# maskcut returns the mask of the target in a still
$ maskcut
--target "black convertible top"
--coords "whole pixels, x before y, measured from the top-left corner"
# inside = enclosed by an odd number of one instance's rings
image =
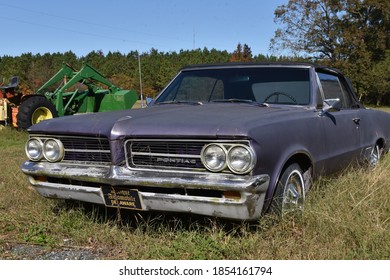
[[[228,63],[206,64],[200,64],[188,65],[181,68],[181,71],[198,70],[202,69],[221,68],[231,68],[254,67],[260,67],[269,66],[276,67],[274,66],[289,67],[294,67],[292,66],[301,67],[312,67],[317,70],[328,71],[339,74],[339,75],[343,75],[341,71],[335,68],[330,67],[308,62],[245,62],[247,63],[239,62],[226,62]]]

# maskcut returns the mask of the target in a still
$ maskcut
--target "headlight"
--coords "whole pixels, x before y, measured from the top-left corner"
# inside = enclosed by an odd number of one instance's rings
[[[255,155],[252,149],[244,145],[235,145],[229,150],[227,158],[227,164],[230,170],[235,173],[239,174],[243,174],[249,172],[254,167],[255,163]]]
[[[201,158],[202,162],[207,169],[213,172],[217,172],[223,170],[226,166],[226,154],[227,154],[226,150],[223,146],[216,144],[210,144],[205,146],[202,150],[202,156]]]
[[[25,147],[25,151],[28,158],[33,161],[38,161],[42,159],[43,155],[43,150],[42,152],[43,146],[42,141],[36,138],[30,138],[27,142]]]
[[[43,147],[43,154],[46,159],[50,162],[54,162],[59,161],[63,158],[64,154],[64,148],[62,142],[56,139],[48,139],[44,142]]]

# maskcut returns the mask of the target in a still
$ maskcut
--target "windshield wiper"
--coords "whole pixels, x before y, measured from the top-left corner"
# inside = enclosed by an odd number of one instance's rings
[[[203,103],[199,101],[182,101],[176,100],[172,100],[170,101],[164,101],[156,103],[154,104],[158,105],[173,104],[182,104],[199,105],[203,105]]]
[[[268,107],[270,106],[266,103],[259,103],[259,102],[247,99],[216,99],[214,100],[209,101],[212,102],[229,103],[243,103],[252,104],[258,106]]]

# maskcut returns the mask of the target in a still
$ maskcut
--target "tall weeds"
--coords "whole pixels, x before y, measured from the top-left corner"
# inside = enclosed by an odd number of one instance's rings
[[[120,219],[115,211],[83,204],[71,204],[43,198],[30,188],[26,179],[19,168],[25,158],[23,147],[28,134],[8,128],[0,132],[0,246],[6,242],[25,242],[50,246],[72,245],[97,248],[102,251],[105,258],[112,259],[390,259],[390,156],[385,156],[378,167],[374,169],[350,168],[335,178],[323,178],[316,182],[308,195],[303,215],[287,218],[280,221],[271,216],[265,216],[257,223],[236,223],[217,219],[175,214],[150,214],[121,211]],[[0,248],[0,260],[3,252]]]

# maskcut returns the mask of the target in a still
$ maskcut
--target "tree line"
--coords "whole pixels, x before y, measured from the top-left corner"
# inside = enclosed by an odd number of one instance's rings
[[[15,75],[20,77],[20,90],[24,93],[33,93],[45,82],[60,69],[65,61],[76,69],[81,68],[83,62],[87,62],[103,74],[115,85],[123,89],[140,89],[139,58],[141,63],[142,86],[144,95],[153,98],[171,80],[181,67],[186,65],[210,63],[290,61],[312,62],[337,68],[344,72],[351,80],[358,97],[365,104],[390,105],[390,0],[289,0],[287,4],[277,7],[274,13],[274,22],[280,26],[276,31],[270,43],[270,49],[279,56],[253,55],[249,45],[239,43],[233,53],[225,50],[207,49],[181,50],[177,52],[162,52],[155,49],[142,53],[131,51],[127,53],[111,52],[105,54],[101,51],[95,50],[79,58],[73,52],[36,54],[26,53],[16,57],[0,56],[0,77],[7,79]],[[286,54],[282,55],[287,50]]]
[[[283,50],[287,49],[298,56],[302,55],[315,61],[341,69],[352,81],[358,96],[363,102],[379,105],[384,103],[390,104],[390,1],[386,0],[289,0],[287,4],[279,6],[274,13],[274,21],[280,25],[271,41],[271,47],[275,50]]]
[[[182,50],[178,52],[161,52],[156,49],[152,49],[148,52],[140,53],[136,51],[131,51],[127,54],[118,52],[109,52],[105,55],[101,50],[92,51],[85,56],[78,57],[71,51],[63,53],[52,53],[38,54],[26,53],[19,56],[4,56],[0,57],[0,82],[4,80],[5,85],[12,76],[19,76],[19,90],[26,94],[34,93],[50,78],[61,69],[63,63],[67,63],[77,70],[81,68],[85,61],[101,73],[116,86],[126,89],[134,89],[139,91],[140,87],[140,78],[139,63],[141,66],[142,86],[144,95],[152,98],[158,94],[183,66],[195,64],[210,64],[232,62],[237,62],[276,61],[283,58],[261,55],[253,56],[250,48],[247,44],[242,45],[239,43],[236,50],[231,53],[214,49],[208,49]],[[285,56],[284,60],[290,59]]]

